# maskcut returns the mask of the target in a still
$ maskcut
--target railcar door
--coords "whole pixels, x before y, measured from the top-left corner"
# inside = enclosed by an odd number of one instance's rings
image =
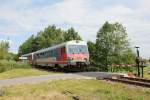
[[[67,57],[65,47],[62,47],[61,50],[61,55],[60,59],[63,64],[65,64],[65,63],[67,59]]]
[[[32,64],[32,55],[29,55],[29,59],[28,57],[29,60],[29,64]]]

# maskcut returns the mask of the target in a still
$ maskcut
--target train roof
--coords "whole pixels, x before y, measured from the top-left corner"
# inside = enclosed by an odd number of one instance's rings
[[[26,54],[25,54],[20,57],[26,57],[33,54],[34,52]]]
[[[84,41],[78,40],[71,40],[73,41],[69,41],[59,44],[57,44],[57,45],[46,48],[40,50],[30,53],[22,55],[22,57],[25,57],[30,55],[39,53],[48,51],[49,50],[50,50],[60,47],[67,45],[86,45],[88,44]]]

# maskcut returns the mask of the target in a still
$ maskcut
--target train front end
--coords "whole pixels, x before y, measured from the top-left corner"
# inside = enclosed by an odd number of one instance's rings
[[[86,67],[90,64],[89,59],[89,54],[88,50],[87,43],[83,41],[71,41],[67,43],[67,48],[66,46],[67,50],[67,57],[68,65],[71,66],[76,66],[85,67],[86,65]]]

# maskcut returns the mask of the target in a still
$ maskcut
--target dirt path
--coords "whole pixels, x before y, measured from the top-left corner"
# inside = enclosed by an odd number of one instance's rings
[[[85,79],[94,79],[99,76],[103,76],[101,77],[105,76],[110,75],[110,73],[100,72],[82,72],[80,73],[72,73],[64,74],[50,75],[46,75],[34,76],[26,77],[16,78],[10,79],[0,80],[0,87],[6,86],[19,84],[30,83],[35,83],[49,80],[53,80],[68,79],[73,79],[73,78],[77,79],[75,78],[80,79],[78,78],[82,79],[80,78]]]

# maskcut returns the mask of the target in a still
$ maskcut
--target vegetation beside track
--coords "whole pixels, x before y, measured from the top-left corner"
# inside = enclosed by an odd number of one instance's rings
[[[138,87],[134,87],[119,83],[114,83],[98,80],[93,80],[79,79],[75,79],[73,80],[65,80],[49,81],[36,84],[29,84],[19,85],[2,88],[1,89],[1,95],[0,99],[5,100],[12,100],[10,99],[19,100],[43,100],[86,100],[149,100],[150,96],[150,89],[146,88]]]
[[[6,79],[19,77],[30,76],[42,75],[57,74],[61,72],[55,72],[47,70],[33,68],[33,67],[25,62],[8,61],[6,60],[0,60],[0,79]]]
[[[19,68],[26,69],[32,68],[30,65],[25,62],[21,62],[11,61],[13,60],[9,61],[5,60],[0,60],[0,73],[10,70]]]
[[[148,74],[148,71],[150,71],[150,66],[146,67],[144,69],[144,78],[150,79],[150,74]]]

